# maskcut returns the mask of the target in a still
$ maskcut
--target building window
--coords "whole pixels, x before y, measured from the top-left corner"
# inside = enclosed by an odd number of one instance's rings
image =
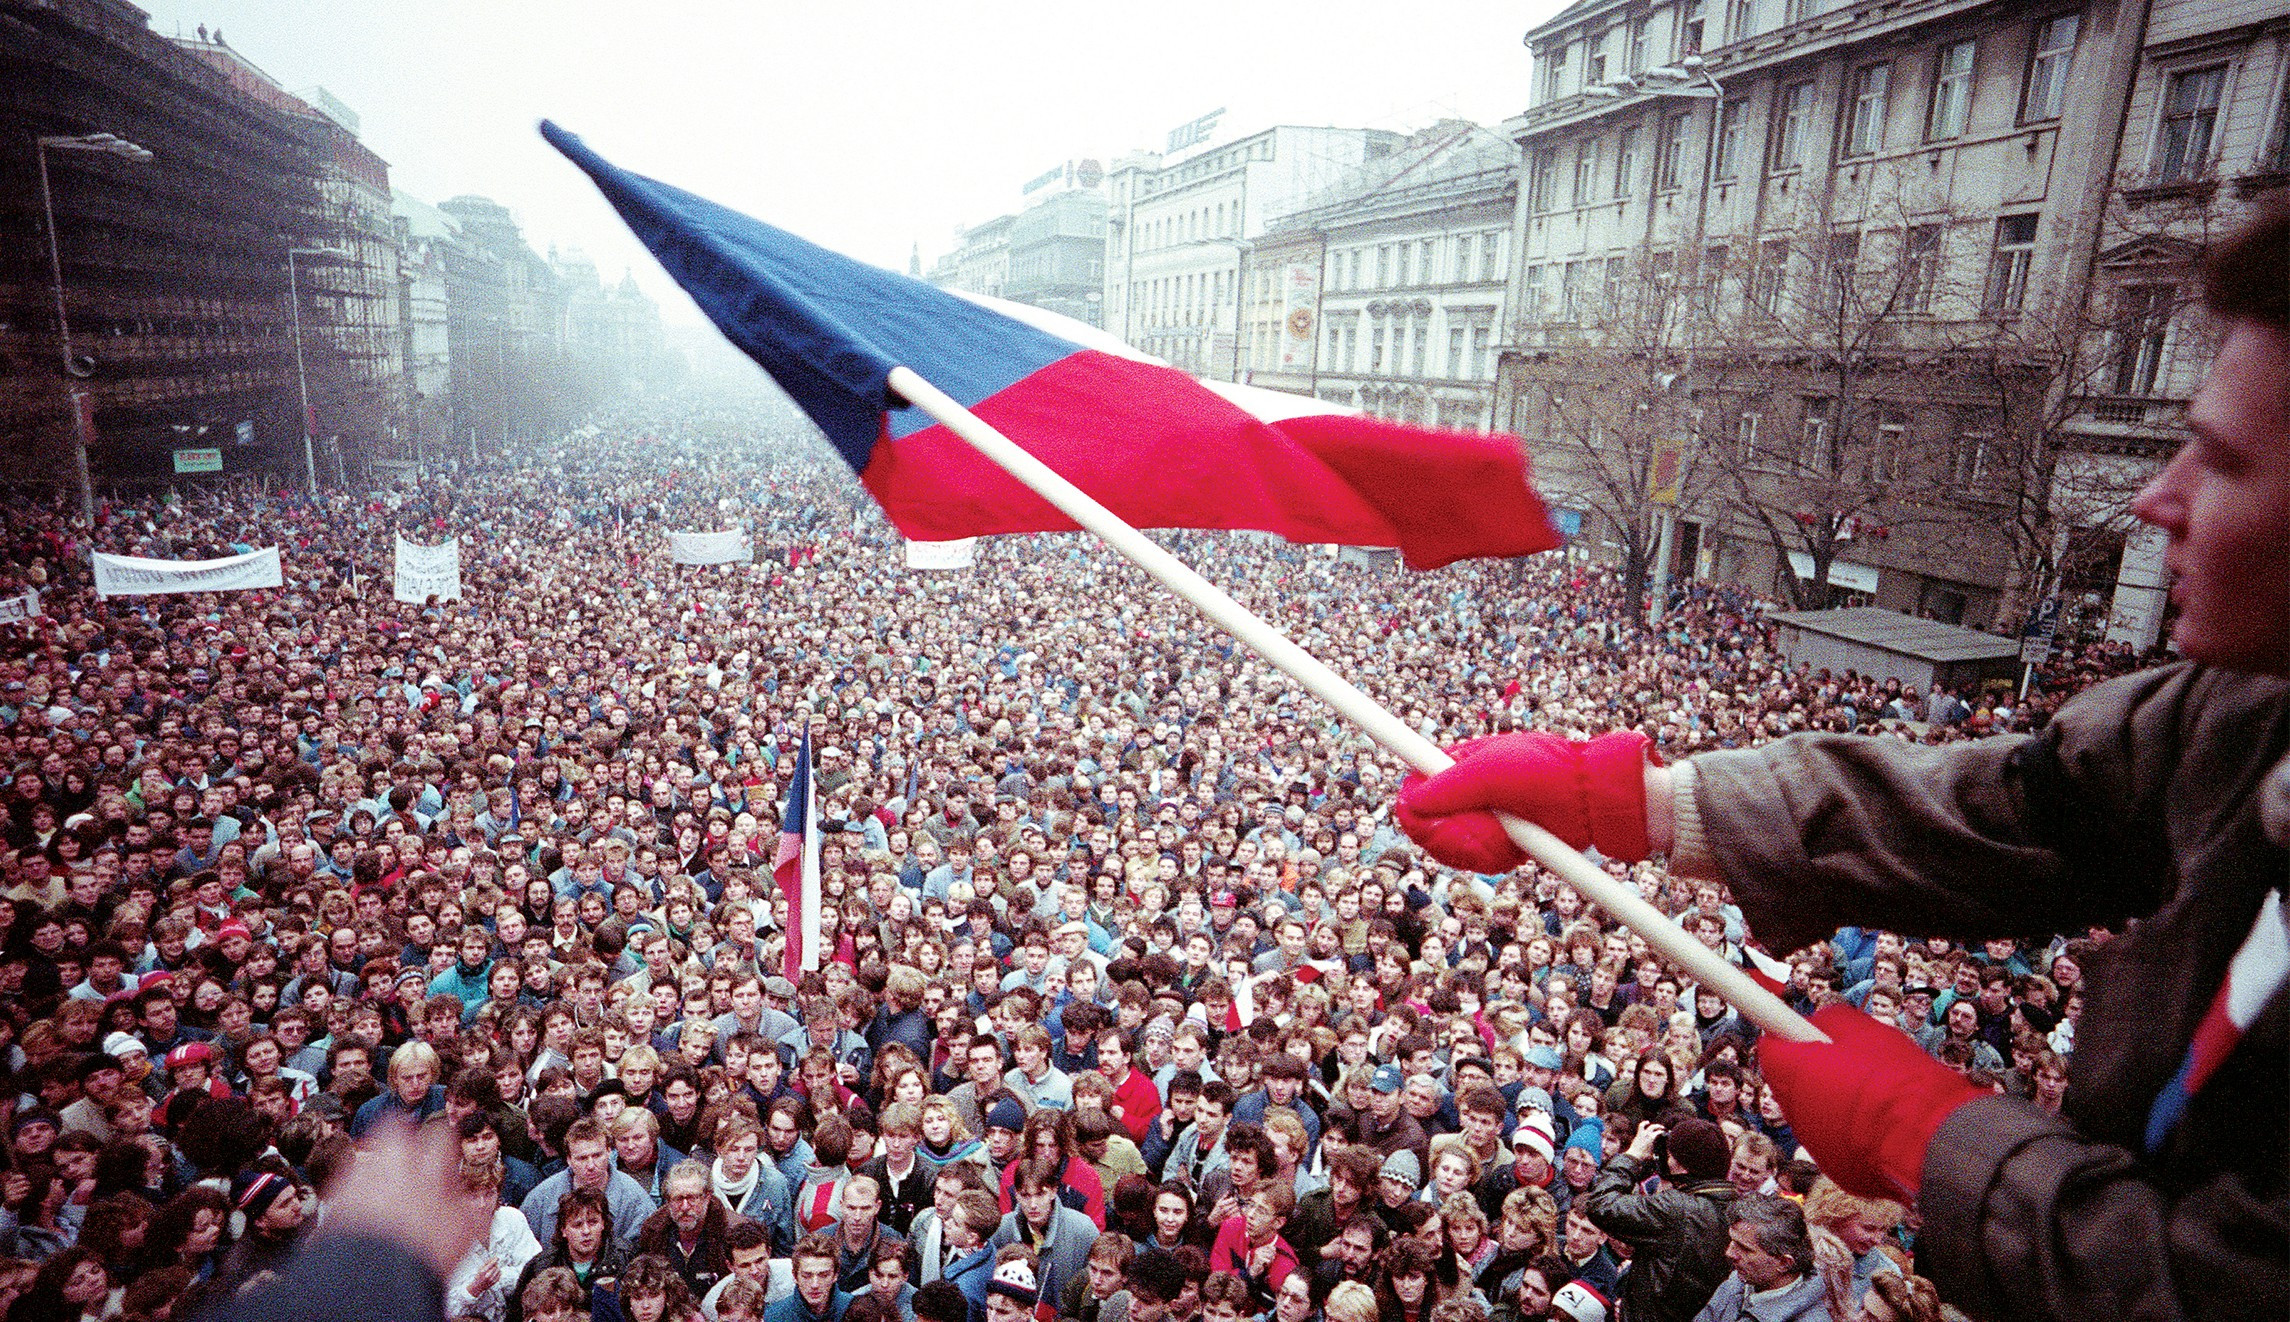
[[[1717,179],[1728,180],[1736,178],[1740,153],[1740,140],[1746,115],[1747,104],[1745,100],[1736,99],[1723,102],[1718,111],[1717,135],[1714,172]]]
[[[1987,308],[1996,314],[2017,312],[2023,305],[2038,226],[2038,214],[2033,212],[2001,217],[1997,220],[1995,240],[1986,295]]]
[[[2282,99],[2276,110],[2270,138],[2260,162],[2261,168],[2279,172],[2290,168],[2290,83],[2286,83],[2282,93]]]
[[[1677,8],[1677,24],[1675,48],[1679,55],[1698,54],[1703,50],[1705,25],[1705,0],[1687,0]]]
[[[1951,465],[1951,476],[1958,486],[1971,486],[1984,480],[1987,476],[1992,456],[1993,434],[1984,430],[1961,431],[1957,438]]]
[[[1574,261],[1565,262],[1561,275],[1559,294],[1559,320],[1566,322],[1578,321],[1580,313],[1580,288],[1582,276],[1582,263]]]
[[[1383,371],[1386,339],[1386,328],[1379,322],[1371,329],[1368,369],[1369,373],[1379,373]]]
[[[1564,88],[1568,51],[1568,44],[1559,41],[1543,58],[1543,101],[1555,100],[1564,94]]]
[[[1739,462],[1745,465],[1756,463],[1758,454],[1758,441],[1761,414],[1745,412],[1738,417],[1736,432],[1736,448]]]
[[[1937,55],[1933,89],[1926,134],[1928,141],[1952,138],[1963,134],[1967,124],[1976,50],[1975,41],[1967,40],[1944,45]]]
[[[1410,283],[1411,257],[1411,246],[1404,242],[1394,245],[1395,262],[1394,264],[1395,274],[1393,285],[1403,287]]]
[[[1420,241],[1416,268],[1419,280],[1425,284],[1437,283],[1437,270],[1435,258],[1435,241],[1428,239]]]
[[[1578,208],[1586,206],[1592,201],[1597,164],[1597,153],[1595,144],[1587,141],[1577,144],[1574,162],[1571,195],[1572,204]]]
[[[1341,330],[1331,322],[1328,333],[1327,361],[1332,369],[1339,360],[1339,351],[1341,343]]]
[[[1410,374],[1420,378],[1425,374],[1428,339],[1428,323],[1419,321],[1414,328],[1412,337]]]
[[[1754,34],[1757,24],[1759,7],[1758,0],[1727,0],[1727,42],[1739,42]]]
[[[2080,15],[2071,13],[2039,21],[2036,26],[2022,101],[2022,122],[2034,122],[2059,118],[2064,108],[2073,55],[2080,28]]]
[[[1628,31],[1627,71],[1634,75],[1647,69],[1649,31],[1647,18],[1641,17],[1631,20]]]
[[[1862,66],[1852,74],[1845,151],[1846,156],[1872,155],[1882,150],[1885,142],[1889,89],[1889,63]]]
[[[1529,182],[1529,210],[1535,212],[1551,210],[1557,154],[1555,148],[1538,149],[1534,155]]]
[[[1680,187],[1680,163],[1686,148],[1686,137],[1689,118],[1688,113],[1680,112],[1664,116],[1661,126],[1661,135],[1657,147],[1657,187],[1666,191]]]
[[[1471,332],[1472,341],[1470,374],[1473,379],[1486,379],[1489,375],[1489,352],[1491,345],[1491,327],[1484,325],[1475,325]]]
[[[1464,360],[1465,330],[1460,325],[1449,329],[1448,352],[1446,375],[1451,379],[1462,379]]]
[[[1787,270],[1789,258],[1789,243],[1785,240],[1768,240],[1761,245],[1756,271],[1753,276],[1751,297],[1757,306],[1772,315],[1780,315],[1786,295]]]
[[[1491,283],[1501,279],[1501,262],[1502,232],[1490,231],[1483,235],[1481,241],[1481,281]]]
[[[1930,311],[1936,293],[1942,261],[1943,228],[1938,225],[1911,226],[1907,233],[1904,247],[1900,309],[1903,313],[1920,314]]]
[[[1375,288],[1390,288],[1392,269],[1392,248],[1388,245],[1378,245],[1376,252],[1376,269]]]
[[[1471,265],[1473,236],[1467,234],[1456,236],[1452,274],[1452,280],[1457,283],[1467,282],[1471,274]]]
[[[1584,77],[1586,86],[1594,86],[1607,82],[1607,59],[1606,50],[1612,30],[1594,35],[1586,40],[1587,51]]]
[[[1354,372],[1357,359],[1359,325],[1356,318],[1346,321],[1344,330],[1343,371],[1349,373]]]
[[[1798,452],[1794,457],[1799,467],[1809,470],[1834,472],[1836,456],[1832,444],[1830,409],[1831,401],[1824,397],[1804,397]]]
[[[1907,424],[1899,415],[1887,413],[1880,423],[1868,457],[1867,478],[1873,484],[1888,484],[1899,480],[1905,470],[1907,449]]]
[[[1631,196],[1637,144],[1638,131],[1635,126],[1622,128],[1619,134],[1612,188],[1612,198],[1625,200]]]
[[[1538,264],[1527,266],[1524,271],[1521,290],[1521,305],[1517,314],[1522,321],[1530,321],[1540,316],[1543,304],[1544,266]]]
[[[2173,73],[2169,81],[2157,151],[2155,178],[2162,183],[2180,182],[2201,177],[2207,169],[2227,72],[2226,65]]]
[[[2117,314],[2113,334],[2114,394],[2129,396],[2153,395],[2164,359],[2175,288],[2169,284],[2145,283],[2124,286],[2117,298]]]
[[[1804,152],[1811,127],[1817,86],[1810,80],[1790,85],[1782,91],[1777,101],[1772,140],[1770,168],[1777,171],[1798,168],[1804,164]]]
[[[1860,246],[1859,232],[1846,231],[1829,235],[1826,264],[1830,298],[1841,307],[1853,294]]]

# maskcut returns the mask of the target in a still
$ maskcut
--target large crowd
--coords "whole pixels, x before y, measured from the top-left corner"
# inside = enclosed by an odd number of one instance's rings
[[[456,1136],[463,1194],[493,1204],[490,1234],[440,1283],[444,1316],[498,1322],[1021,1322],[1413,1322],[1937,1318],[1906,1207],[1844,1193],[1804,1157],[1756,1067],[1754,1028],[1546,873],[1460,874],[1416,849],[1390,813],[1404,767],[1140,575],[1078,534],[994,539],[974,570],[915,573],[847,470],[758,403],[630,410],[560,444],[512,448],[378,493],[192,490],[108,500],[93,534],[42,498],[0,503],[0,592],[39,591],[40,616],[0,628],[0,760],[5,760],[0,1059],[0,1299],[8,1322],[190,1319],[281,1275],[326,1214],[325,1192],[377,1130],[409,1120]],[[1789,666],[1749,594],[1686,584],[1652,630],[1631,622],[1614,573],[1568,554],[1418,573],[1245,534],[1162,534],[1164,542],[1442,745],[1503,730],[1642,731],[1670,758],[1818,729],[1938,743],[2038,727],[2065,696],[2135,660],[2099,644],[2066,649],[2033,691],[1928,692]],[[1850,928],[1787,958],[1789,1000],[1806,1011],[1842,998],[1898,1025],[1977,1085],[2060,1106],[2093,931],[1969,948]],[[279,545],[287,582],[274,591],[97,599],[87,551],[195,560]],[[807,734],[824,834],[818,968],[787,977],[779,818]],[[1747,961],[1742,917],[1721,885],[1608,863],[1710,947]],[[391,546],[462,538],[461,599],[394,602]],[[672,566],[666,531],[751,530],[754,564]]]

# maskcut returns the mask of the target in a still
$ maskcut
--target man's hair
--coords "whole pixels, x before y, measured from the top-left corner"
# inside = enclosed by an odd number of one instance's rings
[[[2256,217],[2207,253],[2201,268],[2202,296],[2211,314],[2223,320],[2250,320],[2279,332],[2290,333],[2290,201],[2273,201],[2262,207]]]
[[[943,1280],[937,1280],[919,1287],[910,1302],[918,1322],[966,1322],[968,1315],[968,1302],[958,1287]]]
[[[1125,1274],[1125,1280],[1133,1294],[1147,1297],[1164,1303],[1173,1302],[1182,1294],[1187,1282],[1187,1271],[1172,1252],[1153,1250],[1138,1255],[1130,1264]]]
[[[980,1188],[964,1189],[955,1202],[956,1214],[968,1228],[982,1240],[992,1235],[998,1226],[1003,1215],[994,1196]]]
[[[1052,1160],[1044,1158],[1029,1158],[1021,1163],[1013,1184],[1015,1190],[1022,1193],[1028,1190],[1055,1190],[1062,1184],[1062,1167]]]
[[[1812,1264],[1812,1252],[1804,1214],[1796,1202],[1776,1196],[1751,1195],[1737,1199],[1730,1210],[1729,1223],[1735,1226],[1749,1226],[1761,1249],[1770,1255],[1788,1258],[1800,1274]]]
[[[1218,1304],[1231,1306],[1241,1317],[1251,1315],[1249,1304],[1250,1293],[1248,1286],[1235,1274],[1229,1271],[1214,1271],[1202,1285],[1200,1296],[1203,1304]]]
[[[1088,1256],[1089,1261],[1103,1264],[1116,1271],[1124,1273],[1135,1255],[1135,1245],[1127,1235],[1116,1231],[1100,1235],[1090,1249]]]
[[[832,1267],[839,1263],[839,1250],[834,1238],[823,1232],[815,1232],[800,1239],[790,1254],[791,1265],[807,1258],[826,1260]]]
[[[577,1278],[568,1267],[543,1268],[524,1288],[519,1298],[523,1314],[529,1318],[567,1311],[580,1311],[584,1292]]]
[[[749,1251],[759,1247],[769,1248],[772,1236],[771,1228],[762,1221],[745,1218],[735,1219],[726,1233],[725,1242],[727,1250]]]

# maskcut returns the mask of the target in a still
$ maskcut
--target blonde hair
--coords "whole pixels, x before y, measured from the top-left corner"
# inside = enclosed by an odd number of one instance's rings
[[[1901,1204],[1893,1200],[1863,1197],[1846,1192],[1825,1175],[1816,1180],[1804,1200],[1804,1216],[1809,1223],[1830,1230],[1857,1219],[1865,1217],[1889,1230],[1903,1222],[1906,1210]]]
[[[966,1141],[973,1137],[957,1111],[945,1096],[933,1094],[920,1103],[918,1127],[927,1120],[934,1111],[942,1113],[948,1118],[950,1138],[954,1141]]]
[[[1379,1308],[1375,1294],[1368,1286],[1356,1281],[1347,1281],[1339,1284],[1330,1292],[1323,1306],[1324,1313],[1330,1322],[1379,1322]]]

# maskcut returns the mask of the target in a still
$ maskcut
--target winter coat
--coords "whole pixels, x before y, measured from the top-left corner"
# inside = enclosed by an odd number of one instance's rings
[[[1754,1295],[1738,1273],[1729,1275],[1693,1322],[1831,1322],[1826,1288],[1819,1274],[1808,1272],[1792,1285],[1781,1287],[1762,1297]]]
[[[1632,1266],[1623,1283],[1622,1307],[1633,1322],[1691,1322],[1731,1269],[1724,1254],[1728,1238],[1727,1215],[1737,1193],[1723,1177],[1664,1186],[1647,1195],[1635,1191],[1649,1171],[1625,1152],[1607,1161],[1578,1204],[1596,1227],[1632,1246]]]
[[[1942,1124],[1925,1156],[1920,1193],[1919,1269],[1972,1316],[2173,1318],[2290,1316],[2290,1003],[2290,986],[2278,988],[2152,1155],[2143,1150],[2151,1104],[2175,1074],[2267,897],[2290,869],[2290,683],[2182,663],[2100,684],[2064,704],[2042,733],[1924,748],[1886,739],[1815,735],[1692,758],[1677,783],[1673,870],[1728,881],[1754,933],[1772,950],[1794,950],[1852,923],[1963,941],[2120,927],[2084,964],[2084,1008],[2061,1116],[2011,1098],[1978,1099]]]

